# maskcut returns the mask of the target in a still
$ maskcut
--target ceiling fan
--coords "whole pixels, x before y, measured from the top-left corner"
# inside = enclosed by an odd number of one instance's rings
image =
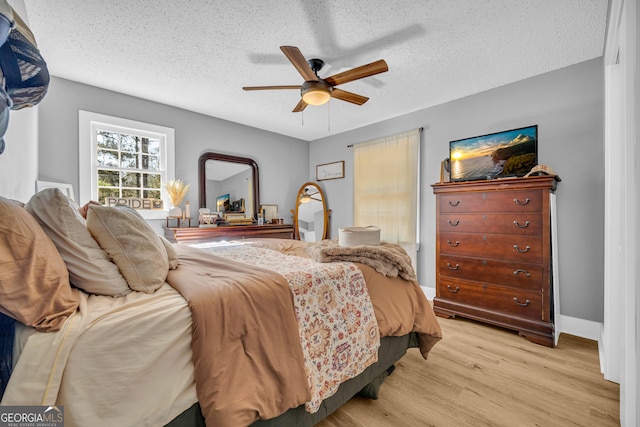
[[[388,71],[388,66],[384,60],[378,60],[326,78],[319,78],[318,73],[325,63],[320,59],[306,59],[297,47],[289,46],[280,46],[281,50],[305,80],[301,85],[261,86],[246,86],[242,89],[246,91],[261,90],[294,89],[301,89],[301,99],[291,112],[301,112],[309,105],[321,105],[329,101],[331,97],[358,105],[364,104],[369,98],[337,88],[335,86],[374,75]]]
[[[315,195],[319,194],[319,190],[312,193],[310,193],[310,188],[306,187],[303,192],[300,196],[299,199],[300,203],[307,203],[311,201],[312,200],[314,200],[322,202],[322,198],[312,197]]]

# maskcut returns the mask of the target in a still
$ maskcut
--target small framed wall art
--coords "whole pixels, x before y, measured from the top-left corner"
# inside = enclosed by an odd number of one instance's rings
[[[344,178],[344,161],[339,161],[337,162],[329,163],[318,165],[316,167],[316,181]]]

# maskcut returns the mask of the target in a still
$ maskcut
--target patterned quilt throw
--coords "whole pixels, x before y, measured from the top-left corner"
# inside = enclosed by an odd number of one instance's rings
[[[305,362],[305,368],[312,399],[304,405],[308,412],[316,412],[322,401],[335,393],[341,382],[356,376],[377,360],[377,353],[380,343],[378,326],[363,275],[356,265],[346,262],[320,263],[308,258],[288,255],[272,250],[239,243],[231,245],[195,245],[217,256],[275,271],[287,279],[294,301],[294,306]]]

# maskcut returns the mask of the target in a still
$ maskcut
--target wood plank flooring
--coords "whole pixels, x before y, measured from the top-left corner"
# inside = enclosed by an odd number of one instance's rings
[[[592,427],[619,426],[619,385],[605,380],[600,373],[597,342],[562,334],[557,347],[552,349],[532,343],[513,332],[460,318],[452,319],[439,319],[443,332],[443,340],[434,347],[427,361],[423,360],[417,349],[410,349],[381,387],[378,401],[356,397],[316,426],[325,427],[475,426],[509,427],[532,426],[554,427],[577,426]]]

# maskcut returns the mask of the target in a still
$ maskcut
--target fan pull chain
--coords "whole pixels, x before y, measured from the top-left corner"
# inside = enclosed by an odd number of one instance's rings
[[[331,107],[331,98],[330,98],[328,103],[328,132],[330,133],[331,131],[330,126],[331,110],[330,105]]]

